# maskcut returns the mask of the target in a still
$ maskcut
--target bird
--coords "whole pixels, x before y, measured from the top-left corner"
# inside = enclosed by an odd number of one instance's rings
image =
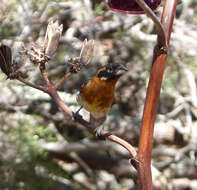
[[[78,114],[81,109],[83,108],[89,112],[90,113],[90,117],[89,122],[94,129],[96,136],[100,136],[101,134],[101,130],[103,129],[102,125],[106,119],[107,115],[111,108],[112,104],[114,100],[115,88],[115,86],[118,80],[124,73],[128,71],[128,69],[123,65],[119,63],[109,63],[99,69],[95,76],[92,77],[81,89],[78,93],[77,96],[76,100],[80,106],[79,110],[74,113]]]

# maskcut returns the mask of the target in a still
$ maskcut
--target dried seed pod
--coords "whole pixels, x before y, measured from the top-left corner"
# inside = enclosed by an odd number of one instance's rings
[[[69,71],[72,73],[76,73],[75,74],[79,72],[80,72],[81,68],[82,70],[82,65],[79,58],[75,58],[73,59],[71,58],[68,62],[69,67]]]
[[[83,43],[82,50],[81,48],[80,56],[73,59],[70,59],[68,62],[69,67],[69,71],[72,73],[78,73],[82,68],[82,66],[87,65],[91,60],[93,56],[94,52],[94,41],[92,40],[87,41],[87,39],[85,39]]]
[[[44,51],[47,56],[52,57],[54,54],[58,46],[60,37],[61,37],[62,32],[63,28],[63,24],[59,25],[57,20],[56,22],[50,21],[47,27],[47,29],[44,42],[44,50],[46,51]]]
[[[11,49],[7,46],[2,44],[0,47],[0,67],[3,73],[5,73],[8,77],[8,79],[11,72],[11,70],[12,54]]]
[[[30,50],[27,50],[24,46],[24,51],[20,53],[27,55],[32,63],[36,65],[37,64],[44,64],[48,62],[54,54],[58,46],[59,40],[60,39],[63,28],[63,25],[59,25],[57,20],[56,22],[50,21],[47,27],[47,29],[44,41],[42,45],[37,43],[33,44]]]
[[[80,59],[81,63],[85,65],[89,64],[89,63],[93,57],[94,53],[94,40],[89,40],[88,42],[86,38],[83,43],[83,44],[80,54]]]
[[[27,50],[24,46],[24,51],[21,52],[22,55],[27,55],[32,63],[36,65],[37,64],[44,64],[50,60],[50,57],[45,54],[44,51],[43,46],[42,46],[38,44],[33,44],[30,50]]]
[[[2,71],[2,72],[6,74],[8,79],[15,79],[19,77],[25,78],[28,77],[27,73],[25,73],[21,71],[19,71],[20,68],[18,63],[16,61],[12,61],[12,54],[11,49],[7,46],[3,44],[0,47],[0,67]]]

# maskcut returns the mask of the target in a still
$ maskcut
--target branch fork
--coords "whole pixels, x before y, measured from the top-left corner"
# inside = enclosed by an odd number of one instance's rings
[[[162,14],[161,23],[158,19],[154,13],[146,4],[143,0],[136,0],[136,1],[155,24],[157,31],[157,43],[155,46],[153,54],[153,60],[151,69],[150,73],[150,77],[147,91],[143,114],[138,150],[138,154],[137,157],[140,164],[137,165],[138,174],[140,187],[140,190],[152,190],[153,188],[152,182],[151,167],[151,161],[152,145],[154,128],[154,124],[157,112],[157,108],[160,95],[160,91],[166,62],[167,56],[168,47],[169,45],[171,32],[177,4],[178,0],[164,0],[164,6]]]

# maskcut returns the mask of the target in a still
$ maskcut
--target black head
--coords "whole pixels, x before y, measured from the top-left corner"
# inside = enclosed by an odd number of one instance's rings
[[[99,69],[97,76],[103,80],[112,80],[118,78],[123,75],[127,70],[128,72],[128,69],[124,66],[122,64],[116,63],[113,63],[109,64]]]

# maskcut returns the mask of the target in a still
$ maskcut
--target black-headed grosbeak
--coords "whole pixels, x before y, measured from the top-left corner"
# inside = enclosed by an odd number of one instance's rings
[[[77,96],[77,101],[80,106],[84,108],[88,111],[90,112],[90,124],[94,127],[96,135],[99,136],[102,129],[102,125],[105,120],[108,113],[112,105],[114,98],[115,86],[118,80],[128,69],[124,66],[118,63],[111,63],[99,69],[96,75],[85,85],[83,87],[80,91]]]

